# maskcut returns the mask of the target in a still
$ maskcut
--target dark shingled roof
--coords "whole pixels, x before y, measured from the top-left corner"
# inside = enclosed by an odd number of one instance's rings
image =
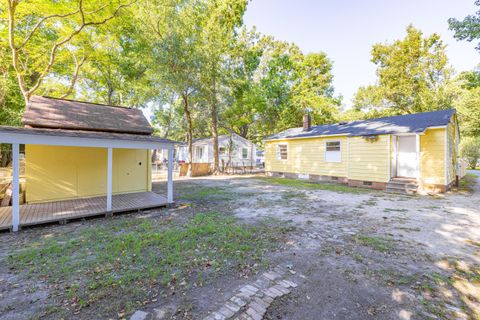
[[[153,129],[140,109],[112,106],[76,101],[38,96],[32,96],[23,115],[22,121],[24,125],[39,128],[47,128],[73,130],[108,132],[151,135],[153,133]]]
[[[336,135],[365,136],[386,134],[409,133],[423,133],[428,127],[442,126],[447,125],[456,109],[450,109],[444,110],[429,112],[396,116],[356,121],[349,122],[342,124],[331,124],[327,125],[313,126],[310,131],[305,131],[301,128],[292,128],[266,138],[265,140],[272,140],[296,138]]]

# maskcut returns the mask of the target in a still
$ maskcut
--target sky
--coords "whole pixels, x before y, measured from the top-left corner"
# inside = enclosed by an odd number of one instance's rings
[[[369,61],[372,44],[390,42],[406,37],[405,27],[411,23],[428,35],[437,32],[447,46],[447,52],[451,65],[458,71],[470,70],[480,63],[480,54],[475,49],[475,43],[454,40],[452,31],[448,30],[448,18],[453,17],[460,19],[478,10],[473,0],[308,0],[253,0],[248,6],[244,21],[248,27],[256,26],[257,30],[264,34],[273,36],[277,39],[295,43],[306,53],[324,51],[333,62],[334,85],[336,93],[344,96],[343,104],[348,107],[358,87],[374,83],[376,79],[374,64]]]

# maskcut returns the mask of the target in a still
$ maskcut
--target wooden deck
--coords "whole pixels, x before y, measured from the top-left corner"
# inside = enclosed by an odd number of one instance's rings
[[[106,207],[106,196],[97,197],[69,200],[32,204],[20,205],[20,226],[28,226],[53,222],[63,222],[69,220],[107,214]],[[167,198],[152,192],[140,192],[127,194],[113,195],[112,200],[112,209],[111,213],[115,213],[133,211],[165,206],[168,204]],[[0,207],[0,230],[10,229],[12,225],[11,207]]]

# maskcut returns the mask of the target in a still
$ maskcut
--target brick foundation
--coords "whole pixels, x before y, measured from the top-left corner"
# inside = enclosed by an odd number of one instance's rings
[[[420,183],[419,186],[418,192],[420,193],[427,194],[431,194],[444,193],[452,189],[452,187],[456,185],[456,180],[452,180],[448,185],[432,184],[424,183]]]
[[[381,182],[367,181],[372,184],[367,185],[363,183],[365,182],[362,180],[355,180],[349,179],[348,181],[348,185],[354,187],[360,187],[374,189],[381,190],[385,190],[387,183],[385,182]]]
[[[297,179],[308,180],[314,182],[318,182],[322,181],[327,182],[331,182],[341,184],[347,184],[348,186],[357,187],[367,188],[379,190],[385,190],[388,183],[386,182],[381,182],[369,181],[370,184],[364,184],[364,180],[355,180],[349,179],[345,177],[336,177],[312,174],[300,174],[296,173],[276,172],[272,172],[270,171],[265,174],[270,177],[280,177],[293,179]],[[452,188],[455,184],[455,179],[448,186],[437,184],[431,184],[419,183],[418,193],[429,194],[444,193]]]

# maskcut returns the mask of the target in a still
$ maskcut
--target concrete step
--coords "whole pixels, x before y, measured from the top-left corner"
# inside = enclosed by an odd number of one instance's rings
[[[397,178],[392,178],[388,183],[386,187],[385,191],[389,193],[394,193],[407,195],[411,195],[416,194],[416,193],[418,189],[418,183],[416,179],[410,178],[403,178],[395,177]]]
[[[407,183],[392,181],[390,181],[387,185],[387,186],[396,187],[407,188],[416,189],[418,188],[418,184],[414,183]]]

